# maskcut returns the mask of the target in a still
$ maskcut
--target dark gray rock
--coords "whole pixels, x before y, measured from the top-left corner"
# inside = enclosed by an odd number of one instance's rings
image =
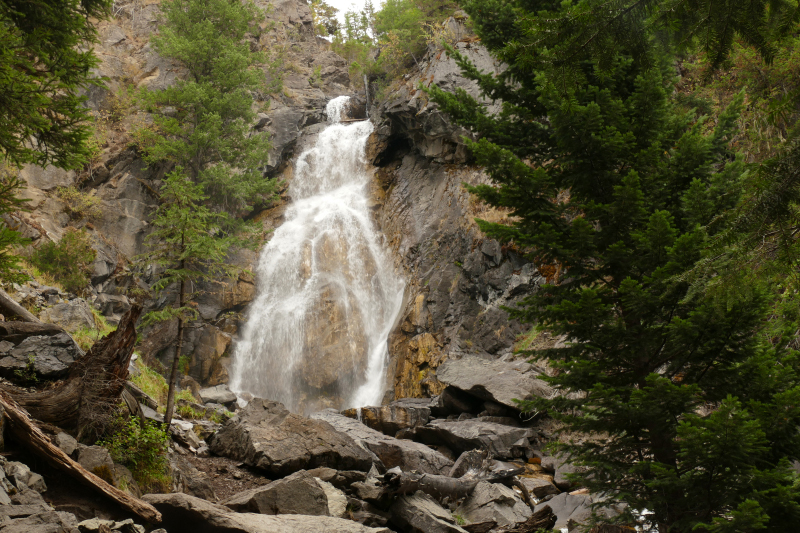
[[[550,495],[555,495],[561,492],[549,479],[541,477],[521,477],[520,481],[531,494],[540,499]]]
[[[78,443],[76,439],[70,435],[64,432],[59,432],[55,437],[54,443],[65,453],[71,456],[78,447]]]
[[[594,501],[590,495],[572,495],[568,493],[562,493],[545,502],[536,505],[535,510],[538,511],[546,505],[550,507],[557,518],[555,529],[567,528],[570,521],[581,523],[585,522],[591,515],[591,505]]]
[[[61,378],[65,376],[70,365],[83,353],[70,336],[63,331],[54,335],[40,336],[29,336],[16,345],[4,340],[0,341],[0,375],[14,379],[17,372],[26,372],[29,364],[33,360],[33,368],[37,377],[41,379],[51,380]]]
[[[240,460],[251,466],[261,469],[270,475],[285,476],[302,469],[328,467],[338,470],[370,470],[373,461],[369,454],[350,437],[335,430],[328,422],[307,418],[291,413],[280,403],[254,398],[247,407],[225,423],[220,431],[212,437],[209,446],[214,453]]]
[[[568,490],[576,485],[567,478],[567,474],[571,474],[585,469],[585,467],[577,467],[570,463],[568,459],[561,455],[556,455],[552,456],[546,456],[542,458],[541,465],[545,470],[553,474],[555,485],[562,490]]]
[[[473,356],[465,356],[457,360],[447,360],[437,369],[437,377],[441,382],[459,389],[481,399],[491,401],[518,410],[520,406],[513,400],[526,400],[535,397],[552,398],[555,394],[555,390],[539,378],[540,372],[530,364],[523,362],[507,362],[485,359]]]
[[[76,460],[82,467],[104,479],[113,483],[114,463],[107,449],[101,446],[86,446],[79,443],[78,447]]]
[[[28,516],[24,518],[15,519],[5,522],[0,525],[0,530],[3,533],[79,533],[75,516],[70,513],[53,511],[47,511]]]
[[[341,412],[347,417],[356,419],[370,428],[390,436],[396,436],[399,431],[406,429],[413,429],[427,423],[430,417],[430,408],[422,402],[412,402],[405,399],[380,407],[363,407],[359,409],[352,408]]]
[[[390,510],[392,517],[392,522],[401,527],[403,531],[414,533],[466,533],[466,531],[457,525],[451,513],[442,507],[430,496],[418,490],[415,494],[398,497]]]
[[[64,303],[60,303],[45,309],[41,312],[39,317],[43,322],[55,324],[68,332],[73,333],[83,328],[91,329],[95,328],[95,320],[91,309],[87,302],[81,298],[76,298]]]
[[[486,454],[479,450],[469,450],[461,454],[451,468],[448,474],[449,477],[457,478],[461,477],[470,471],[477,471],[481,466],[486,456]]]
[[[412,441],[394,438],[374,430],[355,420],[340,414],[334,410],[326,410],[311,416],[313,418],[327,421],[337,430],[352,438],[363,447],[377,456],[385,468],[399,467],[404,471],[416,470],[421,472],[435,474],[446,474],[452,465],[452,461],[440,453],[422,444]]]
[[[173,494],[151,494],[143,496],[144,500],[156,507],[163,517],[162,525],[169,531],[195,531],[205,533],[306,533],[310,532],[365,533],[391,533],[387,528],[370,528],[349,520],[326,516],[288,515],[265,515],[250,513],[237,513],[223,506],[213,504],[204,500],[180,493]]]
[[[327,495],[314,476],[304,469],[285,478],[272,482],[265,486],[247,490],[234,496],[220,503],[237,512],[250,512],[268,515],[289,514],[296,514],[320,516],[329,516]]]
[[[173,491],[179,492],[214,502],[217,502],[217,497],[205,473],[201,472],[188,461],[182,457],[174,453],[170,455],[169,463],[172,472],[173,486]]]
[[[217,385],[217,386],[201,389],[200,389],[199,394],[204,404],[213,403],[220,404],[230,409],[236,404],[237,398],[235,394],[228,389],[227,385]]]
[[[533,429],[515,427],[489,422],[477,418],[464,420],[434,420],[416,430],[416,434],[419,440],[426,443],[444,445],[456,452],[461,453],[471,450],[487,447],[494,457],[503,459],[524,457],[530,448],[530,438],[536,437],[537,433]]]
[[[531,510],[512,489],[500,484],[495,484],[483,481],[477,485],[471,494],[460,505],[456,512],[472,522],[481,522],[492,521],[501,526],[509,526],[525,521],[533,514]]]

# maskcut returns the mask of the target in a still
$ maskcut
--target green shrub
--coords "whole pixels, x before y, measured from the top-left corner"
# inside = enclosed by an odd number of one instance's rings
[[[56,191],[57,196],[66,203],[65,209],[71,218],[78,220],[85,218],[94,220],[102,217],[102,210],[100,206],[100,198],[80,191],[75,186],[70,187],[59,187]]]
[[[32,251],[29,258],[30,263],[44,274],[51,276],[63,286],[66,291],[77,293],[82,292],[89,283],[90,267],[96,256],[96,252],[91,248],[88,234],[84,231],[68,227],[59,243],[47,242]]]
[[[170,441],[168,433],[155,422],[150,420],[146,420],[143,428],[136,418],[125,418],[121,412],[115,417],[109,436],[97,443],[107,448],[114,462],[126,466],[131,472],[143,492],[169,492],[171,485],[167,452]]]
[[[131,381],[144,392],[156,401],[161,406],[165,405],[168,389],[168,385],[165,378],[158,372],[154,369],[148,366],[139,358],[135,363],[140,372],[136,375],[131,377]]]

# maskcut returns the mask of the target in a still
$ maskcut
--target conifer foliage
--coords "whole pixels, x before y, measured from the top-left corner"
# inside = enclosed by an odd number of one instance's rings
[[[156,266],[153,290],[159,294],[177,287],[177,301],[146,316],[145,323],[178,319],[178,337],[170,374],[165,422],[169,423],[173,414],[174,393],[186,324],[196,318],[197,313],[192,303],[198,293],[198,283],[221,279],[233,273],[225,264],[225,258],[231,246],[244,243],[238,234],[248,229],[240,218],[255,206],[270,200],[276,187],[276,180],[265,177],[262,169],[268,163],[269,141],[263,134],[250,134],[255,117],[254,95],[267,89],[263,67],[264,54],[252,51],[247,33],[258,30],[257,18],[261,12],[252,3],[226,0],[166,0],[160,5],[164,20],[159,35],[153,38],[154,47],[163,56],[176,61],[188,71],[188,77],[165,89],[142,92],[141,100],[154,115],[154,125],[139,132],[140,145],[150,163],[171,165],[160,192],[160,204],[152,224],[156,229],[149,237],[150,252],[141,257],[141,264]]]
[[[502,113],[488,117],[483,106],[461,90],[452,95],[432,86],[429,95],[457,122],[473,130],[480,140],[466,141],[479,164],[485,167],[494,184],[469,189],[489,204],[510,210],[511,226],[478,221],[485,233],[525,250],[538,265],[555,265],[562,273],[559,283],[544,286],[510,313],[568,339],[565,347],[531,353],[534,358],[548,359],[556,372],[548,380],[565,394],[551,400],[539,400],[523,405],[528,410],[546,410],[568,429],[593,437],[584,442],[563,442],[560,449],[588,469],[577,478],[592,491],[629,505],[621,520],[634,521],[637,512],[648,511],[644,525],[659,533],[698,531],[791,531],[800,520],[800,495],[789,463],[800,456],[800,386],[796,355],[780,341],[765,343],[766,314],[772,303],[769,287],[755,286],[722,300],[715,292],[685,280],[687,272],[707,257],[708,240],[725,230],[727,217],[738,201],[745,167],[728,146],[744,96],[740,95],[713,125],[693,110],[682,108],[671,98],[670,60],[650,50],[650,68],[624,49],[600,63],[587,53],[575,62],[582,81],[566,87],[553,72],[532,75],[523,55],[511,60],[506,44],[529,38],[513,20],[535,25],[537,15],[527,2],[468,1],[465,6],[488,49],[508,61],[508,69],[497,78],[482,74],[451,49],[467,76],[477,81],[487,98],[503,101]]]

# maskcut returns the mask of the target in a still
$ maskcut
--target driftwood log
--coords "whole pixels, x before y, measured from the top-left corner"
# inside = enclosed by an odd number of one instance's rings
[[[15,317],[26,322],[41,323],[41,321],[10,297],[4,290],[0,289],[0,314],[4,315],[7,318]]]
[[[454,501],[469,495],[480,482],[485,481],[492,483],[502,483],[507,482],[525,471],[524,467],[518,469],[486,474],[466,475],[459,478],[415,472],[403,472],[398,469],[392,469],[383,475],[383,483],[392,491],[397,494],[412,494],[419,490],[435,498],[440,499],[447,497]]]
[[[136,337],[135,324],[141,313],[141,307],[135,304],[123,317],[116,330],[95,343],[90,350],[71,365],[66,379],[46,390],[32,392],[7,384],[0,385],[0,389],[8,394],[35,419],[50,423],[75,433],[80,441],[84,437],[92,438],[103,431],[114,410],[119,405],[128,376],[128,369]]]
[[[0,390],[0,405],[3,409],[9,428],[19,442],[28,446],[30,451],[43,458],[61,471],[99,491],[104,495],[138,516],[152,523],[157,523],[161,521],[161,515],[154,507],[116,488],[82,467],[51,442],[31,420],[27,413],[21,408],[7,392]]]

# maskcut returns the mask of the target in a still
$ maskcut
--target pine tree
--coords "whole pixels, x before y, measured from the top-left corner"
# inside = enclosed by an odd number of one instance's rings
[[[165,424],[169,425],[173,416],[174,398],[178,367],[182,352],[184,333],[186,323],[197,318],[197,311],[191,304],[198,291],[198,283],[228,277],[231,273],[231,267],[225,263],[226,254],[232,245],[241,244],[241,240],[233,236],[225,236],[221,228],[227,220],[223,213],[214,212],[205,205],[208,199],[201,186],[192,182],[180,166],[165,177],[160,193],[160,203],[151,223],[155,230],[146,238],[151,250],[139,259],[143,262],[155,266],[160,270],[159,279],[151,288],[156,294],[160,294],[178,285],[178,302],[147,314],[143,322],[143,327],[155,322],[177,319],[178,327],[176,350],[170,372],[165,419]]]
[[[164,269],[156,272],[157,280],[152,287],[157,294],[178,285],[178,303],[146,316],[145,324],[165,320],[178,319],[177,346],[169,377],[166,422],[171,421],[178,367],[182,351],[185,324],[197,316],[191,304],[197,293],[197,283],[227,277],[232,273],[223,263],[230,246],[244,244],[236,235],[249,229],[240,218],[258,204],[272,200],[277,181],[265,177],[261,169],[268,161],[269,144],[266,136],[250,134],[255,115],[253,94],[266,88],[264,71],[259,67],[264,55],[251,51],[246,33],[256,27],[256,18],[260,12],[252,3],[226,0],[166,0],[160,4],[164,19],[159,34],[152,40],[157,51],[165,57],[176,60],[188,70],[189,77],[164,90],[143,92],[141,100],[154,114],[154,127],[139,131],[140,146],[145,150],[147,162],[175,164],[162,188],[160,205],[153,222],[156,229],[148,240],[152,250],[140,259],[141,264],[156,264]]]
[[[525,2],[503,3],[504,9],[490,9],[496,3],[475,1],[465,4],[484,45],[508,62],[508,69],[497,78],[481,73],[451,49],[467,76],[476,80],[488,98],[504,102],[501,114],[493,116],[462,90],[450,95],[432,85],[430,95],[454,120],[478,133],[479,141],[465,141],[494,183],[469,190],[491,205],[509,210],[510,226],[478,221],[484,232],[521,249],[539,266],[549,265],[561,270],[560,282],[544,286],[510,314],[568,339],[565,347],[530,353],[533,358],[548,360],[556,372],[548,380],[565,395],[522,405],[526,410],[546,410],[567,429],[596,437],[585,442],[561,442],[561,450],[589,470],[576,476],[583,485],[613,501],[630,504],[623,520],[633,520],[632,511],[649,509],[652,528],[662,533],[690,531],[791,531],[800,518],[800,495],[788,462],[800,456],[800,439],[795,431],[800,421],[800,385],[796,353],[783,348],[786,342],[764,343],[766,316],[775,289],[763,283],[722,300],[699,281],[689,284],[685,275],[707,257],[708,240],[721,233],[740,196],[744,165],[728,147],[743,94],[711,125],[692,110],[681,109],[671,98],[670,60],[653,52],[651,68],[621,52],[600,64],[588,54],[575,61],[582,81],[566,87],[557,72],[532,74],[527,55],[509,56],[507,46],[521,30],[509,17],[535,24],[536,15]]]
[[[159,35],[153,38],[154,47],[163,56],[178,61],[189,72],[189,78],[161,91],[145,91],[142,96],[143,102],[154,114],[154,127],[141,130],[142,144],[149,162],[167,161],[183,167],[192,181],[201,184],[211,203],[232,214],[249,211],[255,204],[267,202],[275,189],[275,180],[265,178],[261,169],[267,164],[270,144],[264,135],[251,135],[251,127],[255,118],[253,93],[266,89],[264,71],[257,65],[265,59],[262,53],[252,52],[246,37],[260,12],[251,2],[232,2],[228,0],[168,0],[160,4],[164,20]]]
[[[52,165],[62,168],[76,168],[87,160],[89,152],[86,143],[91,133],[89,110],[84,106],[86,88],[100,85],[103,81],[91,75],[91,69],[99,63],[90,46],[97,41],[96,29],[92,18],[103,18],[108,14],[111,0],[42,0],[35,2],[20,0],[0,0],[0,168],[0,216],[24,209],[25,202],[16,197],[23,182],[10,171],[25,164]],[[28,242],[4,220],[0,220],[0,281],[22,281],[28,277],[20,273],[15,249]]]
[[[1,0],[0,5],[0,126],[0,151],[7,162],[16,166],[33,163],[43,166],[51,164],[64,168],[75,168],[86,160],[88,150],[85,143],[91,134],[89,110],[84,106],[86,89],[102,83],[90,72],[99,62],[90,46],[97,38],[93,18],[104,18],[109,13],[111,0]]]

